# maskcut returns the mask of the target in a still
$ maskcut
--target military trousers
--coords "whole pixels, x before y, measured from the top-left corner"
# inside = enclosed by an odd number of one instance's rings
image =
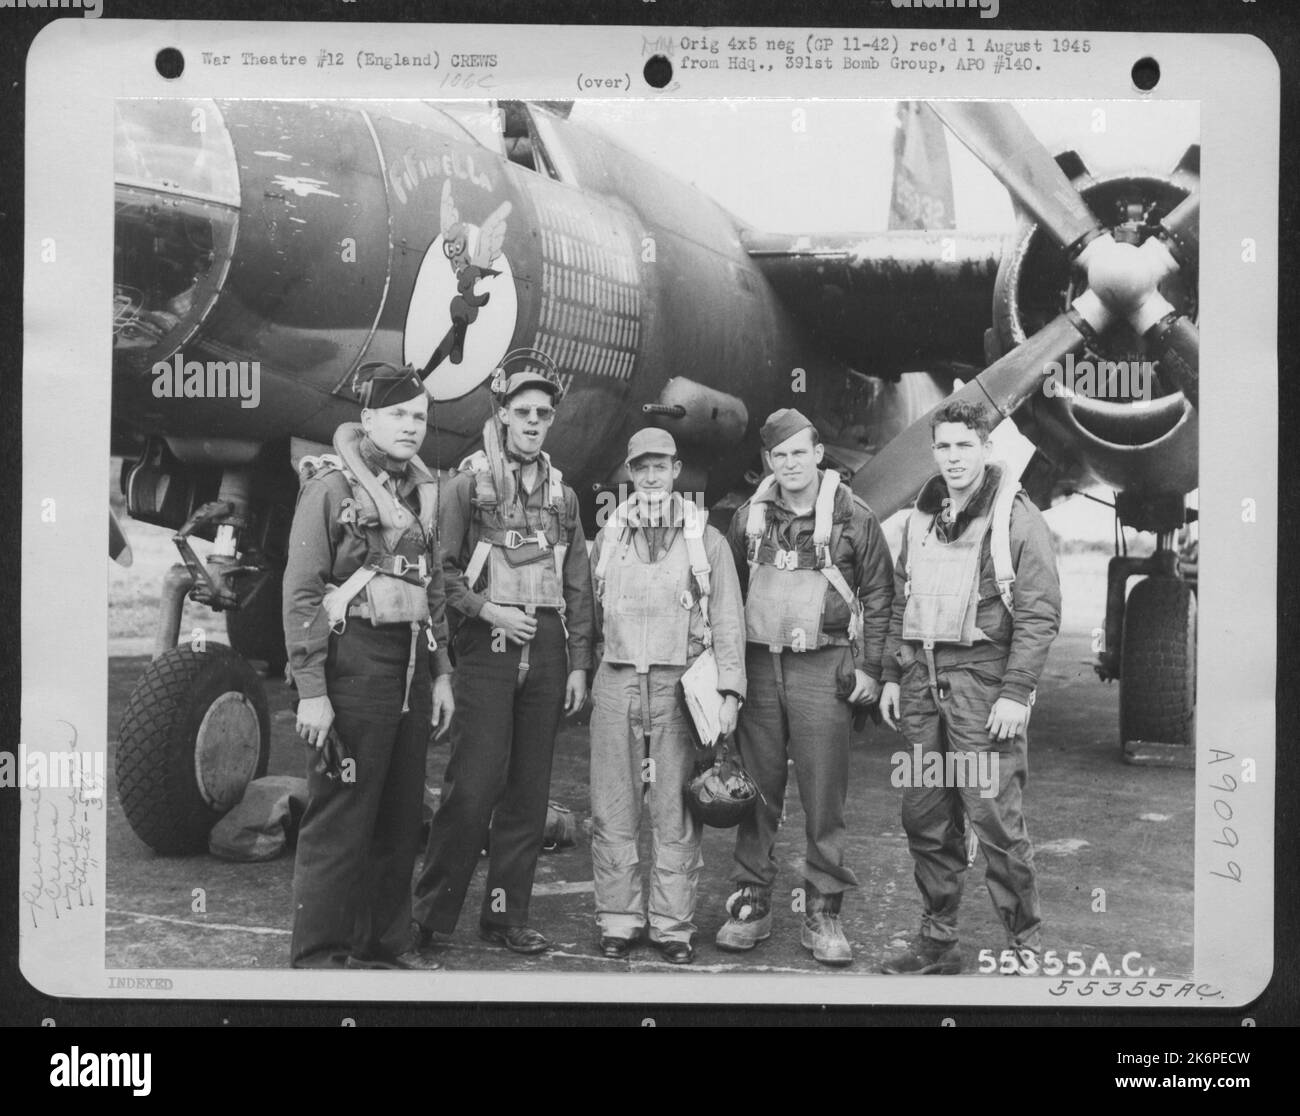
[[[317,770],[317,752],[310,750],[307,766],[308,803],[299,827],[293,882],[294,914],[290,963],[295,967],[337,967],[350,956],[364,960],[389,960],[408,949],[411,913],[410,887],[419,841],[426,751],[431,721],[431,686],[424,634],[419,635],[407,714],[402,712],[411,637],[409,625],[374,626],[354,617],[341,635],[331,635],[326,667],[327,693],[335,714],[334,728],[354,764],[332,779]]]
[[[594,708],[590,726],[591,758],[592,858],[597,922],[601,936],[633,938],[649,923],[651,941],[690,940],[696,928],[693,921],[702,861],[700,828],[686,806],[683,788],[692,773],[697,750],[676,687],[685,668],[655,665],[643,677],[632,666],[601,663],[593,685]],[[649,808],[652,847],[648,899],[637,845],[644,806]],[[643,708],[642,677],[644,682],[647,708]]]
[[[941,694],[936,701],[924,661],[916,660],[905,669],[900,685],[901,730],[912,751],[907,760],[914,776],[903,786],[902,819],[923,904],[922,935],[941,941],[957,941],[959,908],[967,864],[965,829],[968,818],[986,861],[986,886],[1011,946],[1040,949],[1041,912],[1031,846],[1022,810],[1022,795],[1027,776],[1027,733],[1023,729],[1012,741],[992,742],[986,726],[992,707],[1000,695],[1002,662],[976,663],[940,671]],[[948,785],[929,785],[924,769],[927,755],[943,757],[943,764],[929,763]]]
[[[792,760],[805,816],[806,853],[798,866],[804,879],[822,895],[837,895],[858,884],[855,874],[845,863],[844,809],[847,791],[852,710],[838,694],[853,673],[852,653],[847,646],[829,646],[806,652],[783,651],[774,655],[767,647],[752,643],[747,646],[746,663],[748,697],[739,714],[737,744],[741,759],[762,793],[753,814],[739,824],[735,853],[737,886],[772,887],[779,869],[773,851],[782,819],[788,776],[788,760]]]
[[[485,842],[489,845],[489,864],[479,924],[496,928],[526,925],[536,865],[544,837],[555,737],[563,709],[568,671],[565,628],[556,610],[539,608],[524,684],[516,690],[521,649],[477,618],[462,622],[453,641],[455,714],[440,806],[433,818],[424,863],[414,889],[414,916],[426,929],[446,933],[454,930]]]

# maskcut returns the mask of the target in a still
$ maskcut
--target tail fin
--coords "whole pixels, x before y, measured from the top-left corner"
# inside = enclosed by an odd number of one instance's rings
[[[952,181],[943,124],[924,102],[900,101],[894,149],[894,176],[888,229],[946,229],[955,227]]]

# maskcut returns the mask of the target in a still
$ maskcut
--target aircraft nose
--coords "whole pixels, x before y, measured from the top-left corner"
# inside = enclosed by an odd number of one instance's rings
[[[172,356],[179,342],[203,322],[220,294],[221,282],[233,253],[241,198],[237,157],[220,108],[215,102],[119,100],[115,106],[115,176],[114,369],[137,371]],[[196,132],[192,123],[201,112],[205,127]],[[158,330],[157,321],[168,322],[166,330]],[[160,273],[169,277],[165,284],[158,283]]]

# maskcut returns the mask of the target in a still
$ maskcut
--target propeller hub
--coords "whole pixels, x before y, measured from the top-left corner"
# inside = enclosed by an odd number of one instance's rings
[[[1154,356],[1136,327],[1148,319],[1143,309],[1167,302],[1173,309],[1195,321],[1197,306],[1195,271],[1178,265],[1159,233],[1160,223],[1199,187],[1196,174],[1182,167],[1167,176],[1119,174],[1098,179],[1081,167],[1073,181],[1091,210],[1097,213],[1107,228],[1072,259],[1029,215],[1024,215],[1000,266],[994,294],[994,329],[987,344],[986,360],[991,361],[1015,348],[1071,306],[1097,331],[1084,354],[1088,359],[1140,362]],[[1144,219],[1135,235],[1125,235],[1132,223],[1129,218],[1139,202]],[[1157,374],[1156,395],[1168,394],[1175,387]]]
[[[1107,234],[1097,238],[1088,245],[1080,259],[1087,271],[1089,287],[1112,312],[1127,318],[1148,298],[1163,277],[1163,273],[1151,256],[1134,244],[1117,241]]]

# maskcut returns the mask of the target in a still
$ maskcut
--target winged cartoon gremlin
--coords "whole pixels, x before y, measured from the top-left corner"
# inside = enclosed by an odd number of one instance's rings
[[[443,241],[442,249],[457,279],[457,292],[450,301],[451,326],[436,347],[422,374],[426,376],[448,358],[454,364],[461,364],[467,329],[478,317],[479,310],[489,302],[490,293],[476,293],[475,286],[479,279],[502,274],[490,265],[500,257],[506,233],[506,220],[513,207],[508,200],[493,211],[478,229],[474,239],[474,227],[461,221],[452,195],[450,180],[446,180],[442,189],[440,222]]]

